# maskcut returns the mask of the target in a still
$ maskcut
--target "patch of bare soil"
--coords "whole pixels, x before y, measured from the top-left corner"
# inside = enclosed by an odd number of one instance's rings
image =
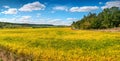
[[[120,27],[116,28],[112,28],[106,29],[99,29],[96,31],[100,31],[109,32],[120,32]]]
[[[27,57],[23,56],[17,56],[16,54],[9,52],[7,52],[7,51],[0,48],[0,61],[32,61],[32,59],[30,58],[28,59]]]

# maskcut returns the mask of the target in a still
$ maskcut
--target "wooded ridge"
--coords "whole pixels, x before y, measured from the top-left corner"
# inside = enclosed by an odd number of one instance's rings
[[[107,8],[105,9],[101,12],[97,14],[95,13],[89,13],[86,17],[85,15],[82,19],[72,23],[71,27],[73,28],[71,29],[104,29],[109,28],[120,27],[120,8],[116,7],[111,7],[113,8]]]

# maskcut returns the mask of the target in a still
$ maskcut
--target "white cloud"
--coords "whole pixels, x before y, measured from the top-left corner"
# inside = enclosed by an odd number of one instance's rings
[[[60,25],[69,25],[73,22],[72,21],[68,21],[61,19],[53,19],[50,18],[46,19],[38,19],[36,22],[36,20],[31,23],[38,24],[47,24]]]
[[[114,7],[115,5],[115,7],[119,7],[120,9],[120,1],[108,1],[110,2],[106,2],[105,6],[100,7],[102,8],[102,9]]]
[[[26,20],[30,19],[32,17],[30,16],[22,16],[21,19]]]
[[[17,23],[16,20],[18,19],[14,18],[0,18],[0,22],[8,22]]]
[[[50,19],[52,20],[48,20],[49,25],[50,24],[57,25],[68,25],[70,24],[66,21],[61,19]]]
[[[27,21],[31,20],[31,16],[23,16],[17,20],[21,21],[25,22],[23,21]]]
[[[0,18],[1,23],[2,22],[6,22],[17,23],[30,23],[32,21],[31,16],[23,16],[19,17],[9,18]]]
[[[38,21],[33,23],[37,24],[47,24],[60,25],[65,25],[65,22],[61,19],[53,19],[47,18],[49,19],[38,19]]]
[[[70,10],[70,12],[88,12],[93,11],[99,9],[99,7],[95,6],[84,6],[82,7],[72,7]]]
[[[68,8],[65,6],[57,6],[53,7],[53,10],[59,10],[64,11],[68,11]]]
[[[22,17],[10,18],[0,18],[1,23],[2,22],[6,22],[17,23],[23,23],[36,24],[47,24],[60,25],[69,25],[73,22],[72,21],[68,21],[61,19],[50,19],[52,18],[45,19],[47,18],[43,19],[35,19],[33,20],[31,16],[20,16]]]
[[[18,12],[16,8],[10,8],[6,11],[1,12],[4,14],[17,14],[17,12]]]
[[[68,18],[65,20],[74,21],[78,19],[75,18]]]
[[[57,22],[62,21],[62,19],[53,19],[47,22],[52,23],[59,23]]]
[[[0,18],[0,22],[5,22],[9,19],[4,18]]]
[[[46,6],[45,5],[40,3],[40,2],[37,1],[37,2],[30,3],[23,5],[24,6],[20,8],[19,11],[29,11],[30,12],[34,10],[44,10]]]
[[[99,4],[104,4],[101,2],[99,2]]]
[[[5,6],[2,7],[6,8],[11,8],[9,6],[5,5]]]

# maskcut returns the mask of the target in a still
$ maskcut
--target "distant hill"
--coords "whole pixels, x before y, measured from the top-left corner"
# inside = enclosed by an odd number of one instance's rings
[[[60,27],[64,28],[62,27],[68,27],[70,26],[63,25],[59,25],[47,24],[34,24],[22,23],[16,23],[4,22],[0,22],[0,28],[49,28],[58,27],[56,28]]]
[[[30,27],[34,28],[41,27],[50,27],[55,25],[49,24],[33,24],[21,23],[14,23],[4,22],[0,22],[0,28],[19,28]]]

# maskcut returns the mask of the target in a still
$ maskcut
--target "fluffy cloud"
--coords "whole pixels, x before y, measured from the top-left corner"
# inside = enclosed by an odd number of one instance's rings
[[[88,12],[93,11],[99,9],[99,7],[95,6],[84,6],[82,7],[72,7],[70,10],[70,12]]]
[[[45,5],[40,3],[41,2],[32,2],[34,3],[30,3],[23,5],[24,6],[20,8],[19,11],[29,11],[30,12],[34,10],[44,10],[46,6]]]
[[[57,6],[53,7],[53,10],[59,10],[64,11],[68,11],[68,8],[65,6]]]
[[[10,8],[6,11],[1,12],[4,14],[17,14],[17,12],[18,12],[16,8]]]
[[[5,5],[5,6],[2,7],[6,8],[11,8],[9,6]]]
[[[106,2],[105,6],[100,7],[102,8],[102,9],[114,7],[115,5],[115,7],[119,7],[120,9],[120,1],[109,1],[111,2]]]

